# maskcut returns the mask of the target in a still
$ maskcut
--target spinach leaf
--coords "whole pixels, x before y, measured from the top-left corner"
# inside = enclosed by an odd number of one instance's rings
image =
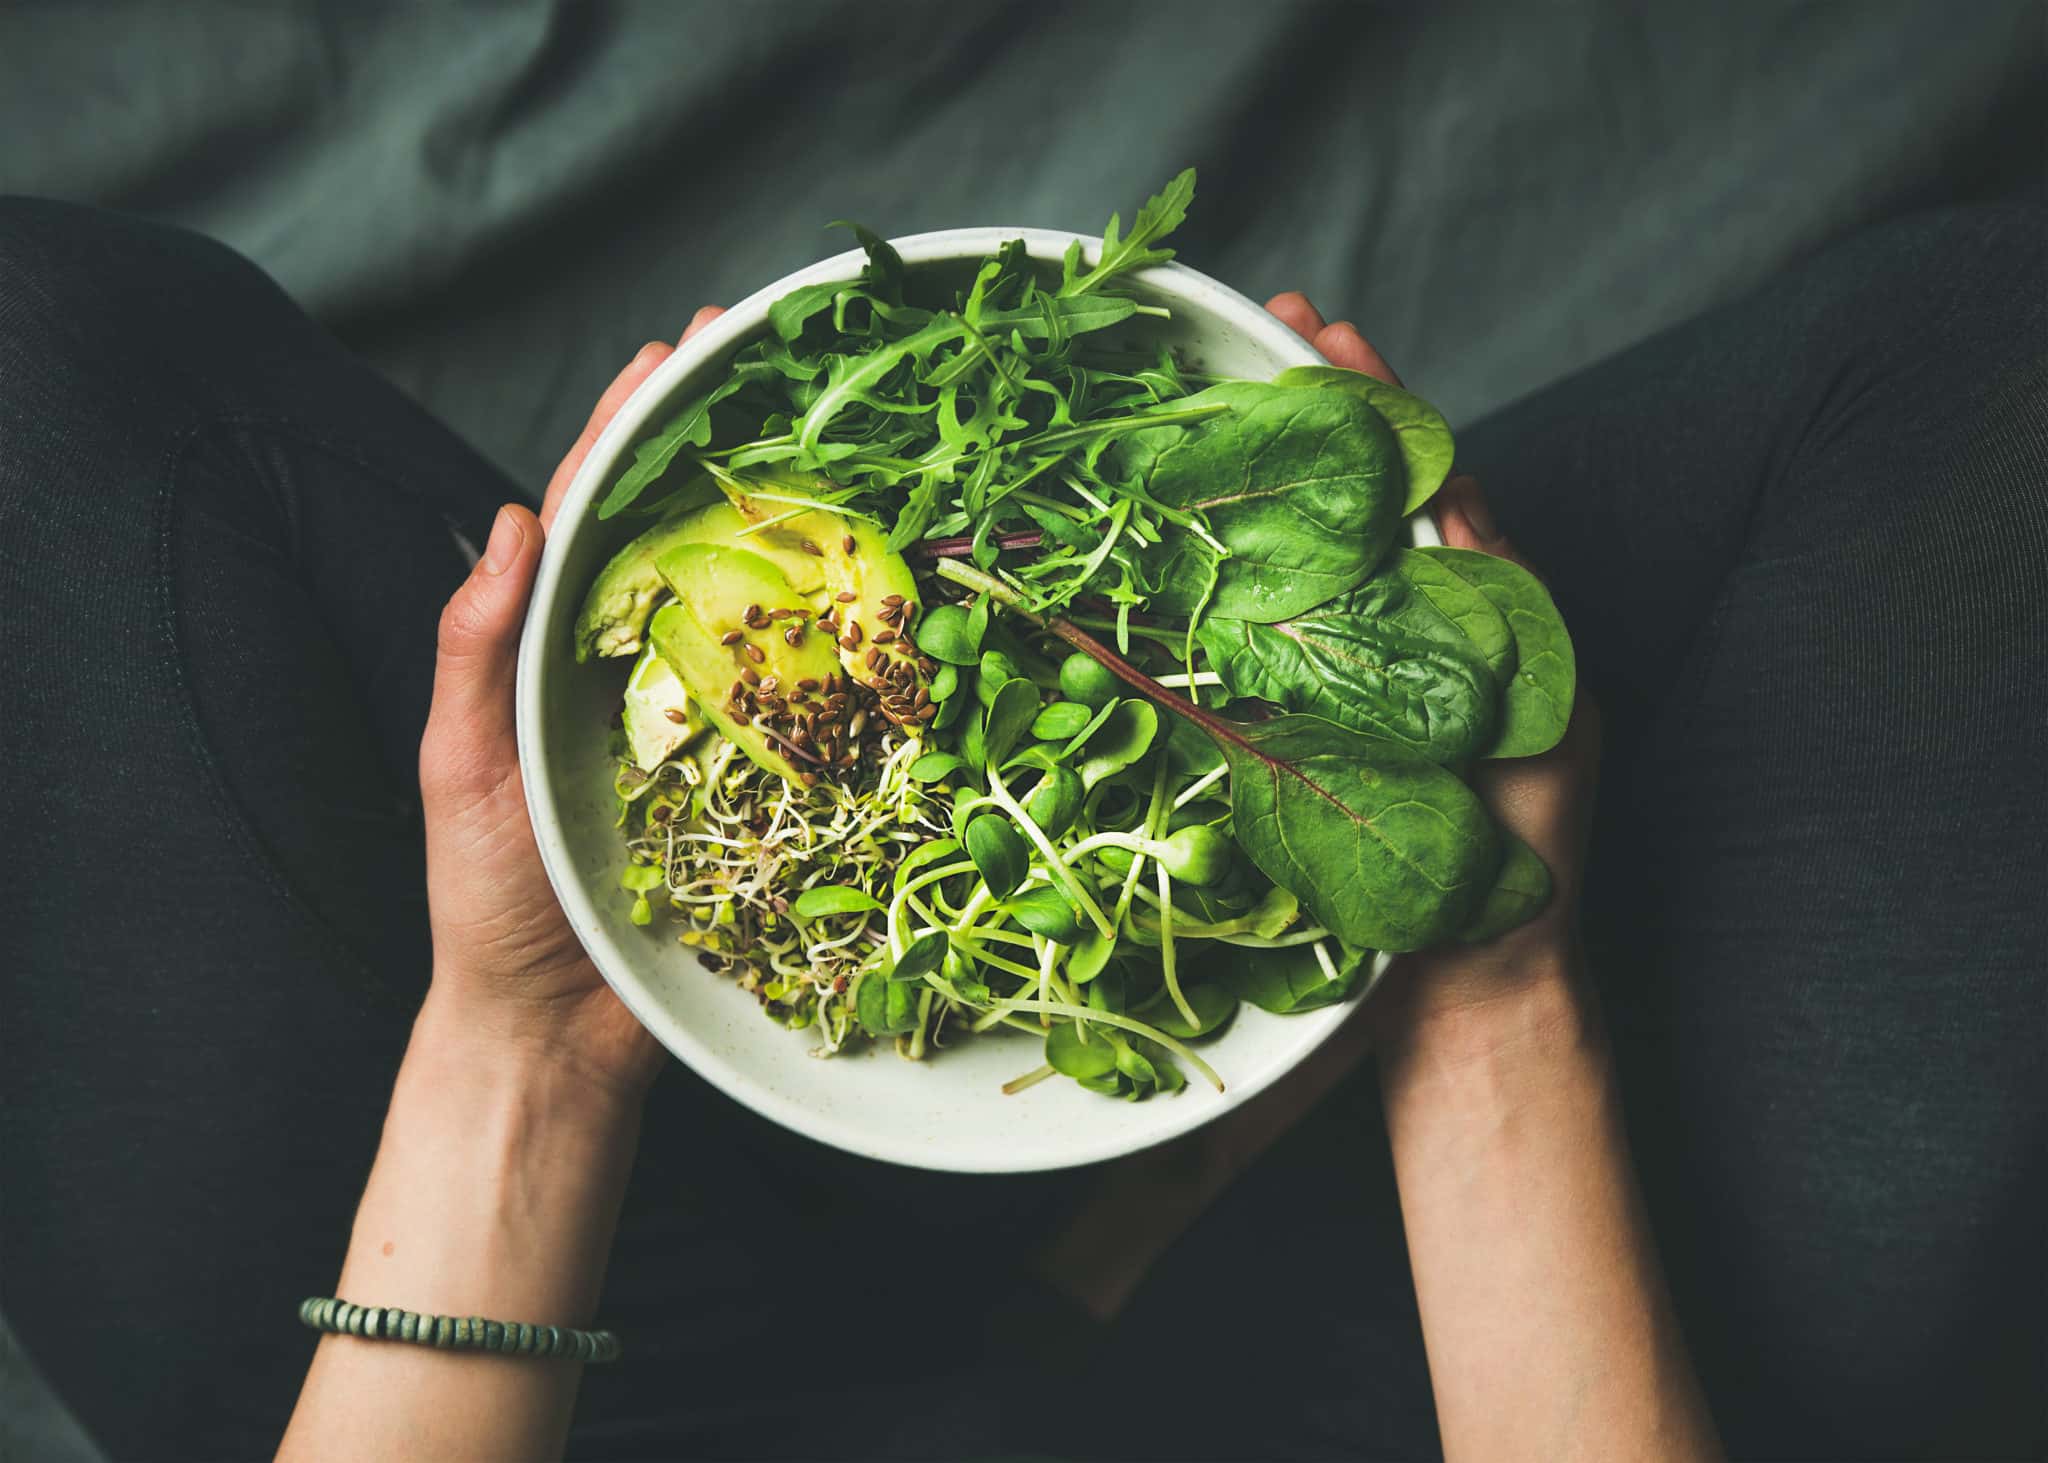
[[[1440,560],[1414,549],[1398,549],[1378,577],[1396,576],[1451,623],[1487,663],[1500,687],[1507,687],[1516,665],[1515,640],[1506,620],[1487,595]]]
[[[1265,875],[1295,893],[1316,920],[1353,947],[1402,951],[1419,949],[1450,937],[1463,926],[1494,876],[1500,855],[1497,832],[1479,799],[1453,774],[1396,743],[1355,733],[1313,716],[1290,715],[1238,727],[1218,741],[1230,765],[1233,822],[1238,842]]]
[[[1351,729],[1391,739],[1446,765],[1466,762],[1487,744],[1494,727],[1500,689],[1485,662],[1460,644],[1464,637],[1425,602],[1415,603],[1403,583],[1381,579],[1274,625],[1215,618],[1202,622],[1197,635],[1209,661],[1233,696],[1266,700],[1291,711],[1310,713]],[[1410,623],[1419,613],[1442,626],[1436,634],[1419,631]]]
[[[1476,914],[1457,938],[1464,943],[1482,943],[1533,919],[1548,903],[1553,889],[1549,870],[1540,857],[1515,835],[1503,831],[1504,855],[1492,888],[1485,895]]]
[[[1283,619],[1363,583],[1392,544],[1400,519],[1401,472],[1394,436],[1374,410],[1347,393],[1225,381],[1171,405],[1178,410],[1225,405],[1226,412],[1185,426],[1146,429],[1111,440],[1100,461],[1112,477],[1174,511],[1199,514],[1229,557],[1220,557],[1203,536],[1187,528],[1167,532],[1137,553],[1153,613],[1210,615],[1265,622]]]
[[[1332,959],[1338,977],[1332,981],[1315,955],[1312,944],[1280,947],[1234,949],[1217,960],[1217,976],[1239,999],[1276,1014],[1294,1014],[1338,1003],[1356,990],[1370,965],[1371,953],[1339,945]]]
[[[1576,665],[1573,644],[1547,590],[1536,577],[1512,561],[1476,551],[1433,546],[1419,552],[1442,563],[1484,593],[1505,618],[1516,642],[1516,670],[1504,690],[1499,730],[1483,755],[1497,759],[1538,754],[1556,745],[1568,725],[1575,693]]]
[[[1275,385],[1313,387],[1346,391],[1371,405],[1394,432],[1405,468],[1406,486],[1402,515],[1413,514],[1434,495],[1446,477],[1453,462],[1453,439],[1445,419],[1431,404],[1395,386],[1361,372],[1330,366],[1304,366],[1285,369],[1274,378]]]

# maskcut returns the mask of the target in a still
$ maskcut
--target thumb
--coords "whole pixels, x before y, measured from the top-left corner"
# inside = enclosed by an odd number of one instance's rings
[[[432,705],[421,752],[422,789],[429,798],[442,794],[470,800],[497,787],[516,765],[513,683],[519,637],[544,538],[537,518],[524,506],[508,505],[500,509],[481,558],[447,604],[440,618]]]
[[[1446,480],[1431,507],[1440,533],[1448,546],[1475,550],[1510,559],[1527,568],[1531,567],[1500,530],[1477,479],[1469,475],[1459,475]]]

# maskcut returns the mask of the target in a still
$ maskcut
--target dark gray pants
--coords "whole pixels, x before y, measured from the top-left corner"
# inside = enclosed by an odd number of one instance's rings
[[[1553,579],[1610,730],[1586,920],[1652,1210],[1687,1332],[1730,1446],[1743,1455],[2023,1454],[2042,1438],[2048,873],[2048,215],[2017,205],[1908,219],[1832,251],[1758,294],[1499,415],[1463,439],[1509,530]],[[413,772],[439,604],[463,573],[448,528],[476,537],[511,486],[324,337],[247,264],[193,236],[71,207],[0,202],[0,1306],[95,1436],[120,1457],[258,1455],[275,1445],[310,1347],[292,1307],[332,1283],[427,957]],[[1111,1335],[1086,1340],[1022,1291],[1015,1259],[1071,1198],[1077,1179],[967,1179],[890,1170],[809,1145],[753,1118],[677,1069],[656,1091],[602,1316],[629,1338],[629,1362],[590,1373],[573,1451],[596,1457],[966,1455],[1006,1446],[1158,1457],[1398,1456],[1433,1451],[1435,1425],[1370,1074],[1290,1134],[1169,1256]]]

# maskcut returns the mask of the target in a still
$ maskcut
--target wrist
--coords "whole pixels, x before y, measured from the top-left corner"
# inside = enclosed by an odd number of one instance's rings
[[[635,1117],[662,1064],[662,1048],[600,981],[579,992],[536,998],[491,988],[493,983],[450,977],[438,969],[414,1024],[407,1056],[488,1067],[535,1090],[548,1092],[565,1106],[579,1106],[618,1122]]]
[[[1532,933],[1527,939],[1507,938],[1478,948],[1439,950],[1402,960],[1373,1004],[1374,1044],[1384,1068],[1418,1060],[1445,1070],[1600,1045],[1597,1010],[1585,982],[1577,946],[1570,939]]]
[[[445,1314],[473,1314],[562,1325],[588,1324],[637,1139],[640,1107],[533,1044],[460,1019],[462,1011],[430,1000],[423,1008],[395,1082],[376,1162],[358,1214],[338,1293],[351,1300]]]

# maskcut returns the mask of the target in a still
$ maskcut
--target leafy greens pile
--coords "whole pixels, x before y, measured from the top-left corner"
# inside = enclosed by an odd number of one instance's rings
[[[1449,429],[1428,403],[1372,377],[1332,367],[1291,368],[1271,382],[1215,379],[1143,338],[1153,316],[1141,278],[1194,196],[1192,171],[1149,200],[1125,234],[1113,217],[1093,261],[1077,242],[1055,269],[1012,241],[947,292],[860,228],[867,264],[856,279],[803,286],[770,307],[768,335],[738,350],[723,377],[638,445],[598,512],[654,520],[592,590],[578,653],[631,654],[674,683],[659,746],[622,748],[618,787],[633,862],[622,879],[643,922],[664,895],[706,962],[735,974],[780,1021],[821,1031],[828,1051],[864,1033],[919,1057],[964,1029],[1023,1028],[1045,1041],[1045,1062],[1012,1087],[1061,1072],[1100,1092],[1136,1096],[1184,1085],[1181,1063],[1222,1085],[1190,1043],[1218,1032],[1244,1000],[1277,1013],[1326,1006],[1359,990],[1373,954],[1490,937],[1532,916],[1550,897],[1543,862],[1495,825],[1463,777],[1475,761],[1546,751],[1568,723],[1576,680],[1571,642],[1542,584],[1513,563],[1466,550],[1404,547],[1405,522],[1440,486],[1453,457]],[[666,570],[627,603],[613,573],[637,554]],[[656,556],[664,535],[699,540],[688,570]],[[718,599],[718,565],[742,561],[744,588]]]

